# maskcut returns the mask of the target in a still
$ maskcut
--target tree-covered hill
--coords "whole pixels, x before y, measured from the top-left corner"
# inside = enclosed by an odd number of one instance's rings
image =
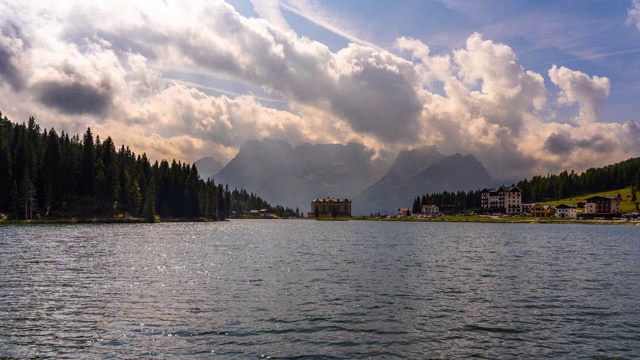
[[[248,213],[251,209],[266,209],[280,216],[296,216],[299,212],[280,206],[272,206],[255,194],[240,190],[229,190],[228,186],[217,184],[211,179],[205,181],[200,178],[196,166],[173,160],[170,164],[167,160],[151,163],[145,154],[137,155],[123,145],[118,150],[109,136],[103,141],[88,129],[81,138],[77,135],[71,136],[63,132],[58,134],[55,129],[42,130],[32,116],[26,124],[13,123],[0,113],[0,214],[12,219],[131,216],[154,220],[157,215],[164,218],[197,218],[224,219],[234,212],[238,214]]]
[[[556,175],[537,176],[519,181],[516,185],[523,191],[523,203],[529,203],[551,201],[555,201],[583,195],[630,188],[631,192],[631,200],[638,208],[638,200],[640,188],[640,158],[630,158],[630,159],[611,165],[599,168],[591,168],[580,174],[564,171]],[[419,196],[414,200],[413,208],[418,211],[424,204],[453,205],[456,212],[481,207],[481,190],[466,192],[444,192]]]

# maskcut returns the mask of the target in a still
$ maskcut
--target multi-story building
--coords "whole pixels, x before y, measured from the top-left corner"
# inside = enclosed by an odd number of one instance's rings
[[[585,214],[620,214],[620,205],[621,199],[617,197],[607,196],[596,196],[586,199]]]
[[[438,206],[434,205],[423,205],[422,208],[422,213],[423,215],[434,216],[439,215],[439,210]]]
[[[522,207],[522,190],[515,186],[509,188],[501,186],[497,189],[493,188],[489,189],[484,189],[481,194],[481,207],[484,212],[491,212],[513,214],[518,214],[522,212],[521,205]]]
[[[351,217],[351,200],[347,199],[331,198],[320,198],[318,199],[314,199],[311,203],[311,209],[314,217]]]

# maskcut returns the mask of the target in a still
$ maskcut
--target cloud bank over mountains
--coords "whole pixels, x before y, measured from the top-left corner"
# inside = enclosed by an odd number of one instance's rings
[[[152,158],[177,158],[190,162],[207,155],[227,162],[246,140],[276,138],[293,144],[358,142],[382,157],[406,149],[433,145],[443,154],[470,153],[480,160],[495,178],[511,178],[566,169],[582,169],[640,155],[640,125],[631,119],[601,119],[603,103],[613,86],[608,78],[554,65],[543,75],[524,68],[512,48],[474,33],[468,37],[464,46],[445,54],[432,54],[428,44],[412,37],[399,37],[391,50],[356,42],[336,51],[319,42],[299,35],[288,25],[274,2],[265,2],[255,11],[269,19],[245,17],[224,1],[188,2],[113,1],[99,4],[77,3],[62,6],[9,0],[0,3],[0,110],[18,122],[32,115],[45,126],[76,133],[91,126],[95,134],[111,135],[117,143],[130,145],[136,152],[145,152]],[[176,73],[230,80],[244,87],[262,89],[264,94],[220,95],[178,79]],[[637,2],[624,21],[637,20]],[[261,99],[265,96],[285,106]]]

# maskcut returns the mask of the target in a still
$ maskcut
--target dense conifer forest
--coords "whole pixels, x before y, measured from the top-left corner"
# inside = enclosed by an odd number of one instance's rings
[[[633,158],[600,168],[591,168],[580,174],[564,171],[557,175],[537,176],[519,181],[516,185],[523,191],[523,203],[529,203],[563,199],[568,197],[604,191],[622,189],[631,186],[632,202],[638,203],[638,191],[640,191],[640,158]],[[447,192],[418,196],[413,202],[413,212],[420,212],[421,206],[426,204],[445,205],[452,205],[457,212],[481,207],[481,189],[465,192]]]
[[[27,123],[18,124],[12,122],[0,113],[0,215],[9,219],[53,219],[79,217],[84,218],[141,218],[151,221],[161,218],[186,218],[225,219],[234,214],[244,214],[253,209],[268,209],[270,213],[280,216],[299,216],[299,211],[279,206],[272,206],[255,194],[242,190],[230,190],[227,185],[216,184],[213,179],[202,180],[195,166],[173,160],[170,164],[167,160],[151,163],[145,154],[137,155],[123,145],[118,150],[110,137],[102,140],[88,128],[82,138],[52,129],[43,131],[32,116]]]

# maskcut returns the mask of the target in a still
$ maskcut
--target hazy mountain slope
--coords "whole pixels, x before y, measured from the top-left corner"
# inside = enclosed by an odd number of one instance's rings
[[[392,210],[395,205],[390,205],[402,203],[403,188],[409,183],[411,178],[419,172],[425,169],[431,165],[440,161],[444,158],[434,147],[425,147],[417,149],[403,151],[399,153],[393,164],[386,174],[379,180],[356,196],[352,205],[354,214],[367,214],[371,212],[382,212]]]
[[[353,208],[353,214],[367,214],[373,212],[390,213],[401,207],[410,207],[416,196],[434,192],[468,190],[490,186],[495,183],[482,164],[471,155],[464,156],[457,154],[440,159],[432,153],[428,154],[417,152],[411,157],[406,156],[398,157],[396,163],[385,177],[361,193],[354,199]],[[406,163],[411,159],[427,166],[408,176],[402,176],[396,172],[400,169],[410,170],[404,174],[409,174],[412,167]],[[421,156],[430,156],[429,160]]]
[[[194,164],[197,168],[201,178],[205,180],[209,178],[214,178],[217,173],[223,168],[223,164],[219,161],[211,157],[203,157],[195,162]]]
[[[249,141],[242,145],[238,154],[216,175],[216,181],[226,182],[233,187],[242,187],[250,191],[260,193],[265,200],[282,204],[293,208],[298,207],[305,212],[309,210],[311,200],[317,197],[330,197],[351,198],[363,190],[384,173],[385,165],[371,160],[372,153],[359,144],[353,143],[345,145],[335,144],[303,144],[295,148],[283,141],[266,139],[261,141]]]

